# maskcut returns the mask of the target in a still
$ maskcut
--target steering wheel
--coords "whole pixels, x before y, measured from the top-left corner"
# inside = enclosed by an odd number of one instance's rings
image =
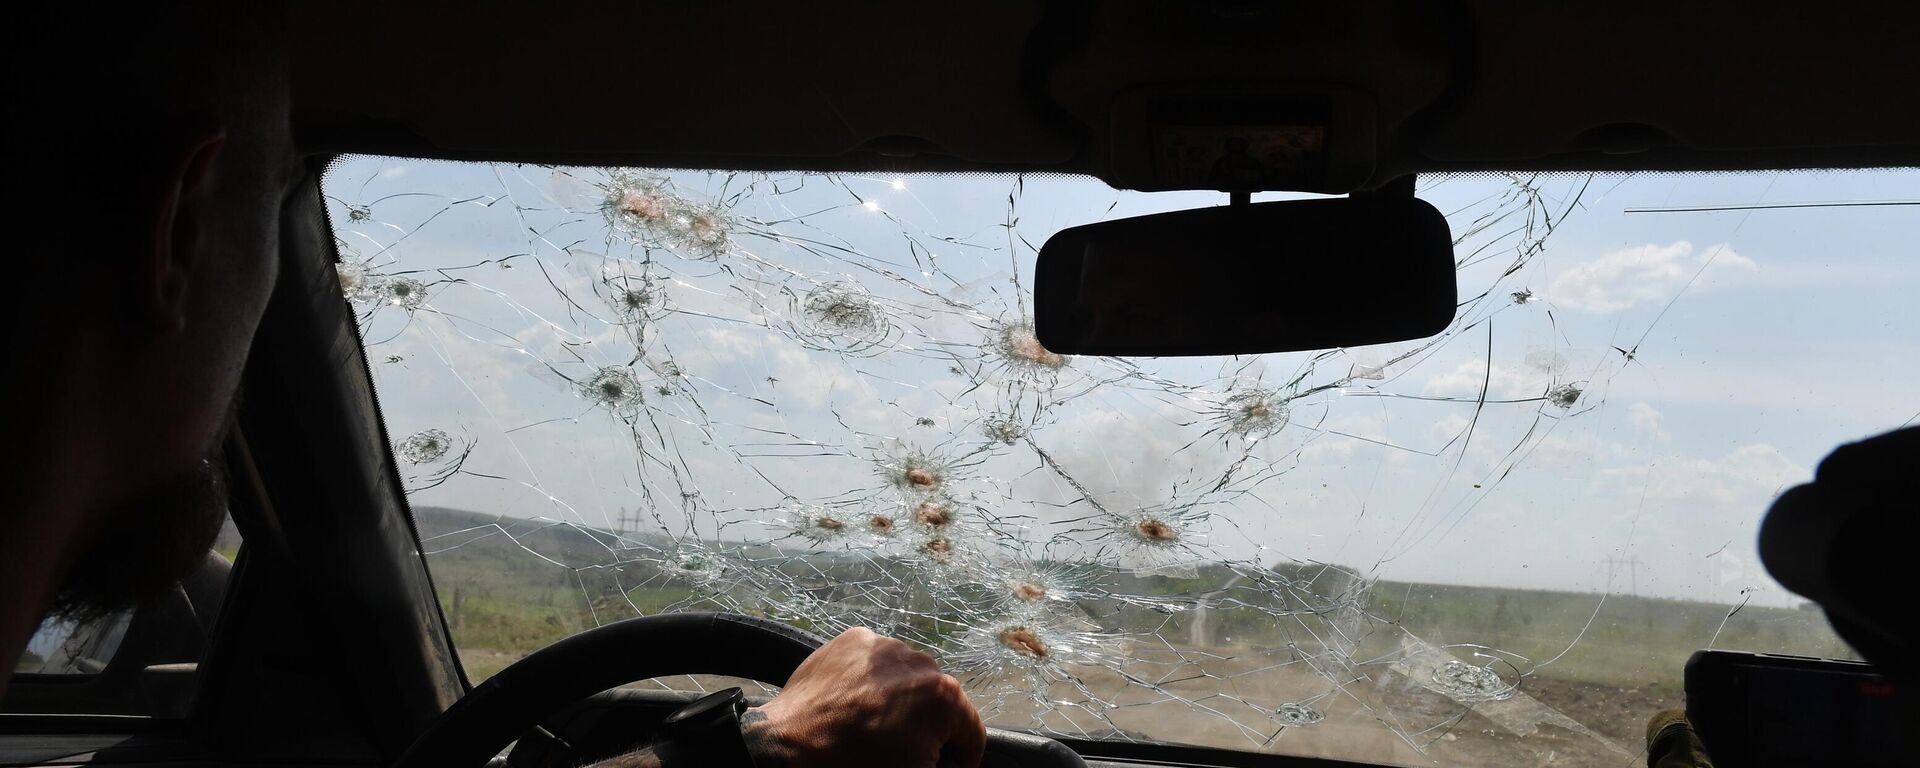
[[[648,616],[620,621],[572,636],[518,660],[476,688],[443,713],[397,761],[393,768],[479,768],[523,733],[572,702],[635,680],[686,674],[726,675],[781,685],[823,641],[810,633],[775,621],[736,614],[691,612]],[[985,765],[1085,768],[1079,756],[1058,742],[1030,734],[989,729]]]

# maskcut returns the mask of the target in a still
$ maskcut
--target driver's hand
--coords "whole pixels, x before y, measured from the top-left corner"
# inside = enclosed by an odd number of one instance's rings
[[[814,652],[792,675],[786,687],[767,705],[751,709],[742,716],[743,732],[760,768],[799,768],[859,766],[905,766],[931,768],[945,755],[949,766],[976,768],[982,759],[986,739],[985,726],[955,677],[941,673],[932,657],[863,627],[844,632]]]

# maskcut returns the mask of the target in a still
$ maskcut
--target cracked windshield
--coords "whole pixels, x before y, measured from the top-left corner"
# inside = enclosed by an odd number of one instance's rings
[[[826,635],[863,624],[935,654],[994,726],[1088,739],[1167,742],[1415,765],[1627,764],[1640,758],[1647,716],[1680,703],[1682,664],[1704,647],[1853,658],[1818,612],[1772,582],[1756,562],[1755,527],[1768,502],[1838,444],[1913,422],[1920,407],[1912,233],[1920,230],[1916,208],[1858,202],[1920,198],[1920,172],[1423,178],[1418,192],[1448,216],[1457,246],[1459,316],[1440,336],[1396,345],[1257,356],[1135,360],[1062,356],[1034,340],[1030,289],[1036,247],[1065,226],[1226,202],[1220,193],[1120,193],[1089,177],[746,173],[569,168],[354,157],[335,163],[325,181],[344,295],[352,305],[442,608],[471,680],[574,632],[637,615],[709,609],[771,617]],[[1272,284],[1271,301],[1318,290],[1364,294],[1367,285]],[[679,678],[650,684],[694,689],[707,681]]]

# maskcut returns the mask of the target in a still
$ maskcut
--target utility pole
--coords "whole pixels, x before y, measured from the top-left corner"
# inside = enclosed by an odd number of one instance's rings
[[[1616,571],[1616,567],[1625,566],[1629,573],[1631,595],[1637,597],[1637,573],[1642,561],[1636,556],[1622,556],[1610,554],[1605,561],[1607,565],[1607,581],[1610,590]]]

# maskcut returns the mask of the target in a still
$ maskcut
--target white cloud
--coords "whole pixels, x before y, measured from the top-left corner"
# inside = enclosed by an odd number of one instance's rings
[[[1235,456],[1217,438],[1190,443],[1194,435],[1173,430],[1145,428],[1150,424],[1164,423],[1163,418],[1180,416],[1179,412],[1163,412],[1160,418],[1152,418],[1151,413],[1125,412],[1115,409],[1077,410],[1038,438],[1060,464],[1105,501],[1144,504],[1162,502],[1175,479],[1194,476],[1196,467],[1217,467]],[[1150,404],[1148,408],[1166,408]]]
[[[753,328],[710,328],[697,332],[700,344],[681,353],[682,360],[697,360],[719,366],[735,366],[752,371],[755,376],[771,376],[775,381],[767,383],[769,395],[783,405],[795,402],[816,411],[834,403],[854,409],[841,415],[863,414],[876,421],[867,427],[881,428],[890,423],[880,406],[885,400],[850,367],[812,354],[783,340],[771,331]]]
[[[1663,413],[1644,402],[1636,402],[1628,408],[1628,418],[1637,434],[1659,442],[1667,442],[1671,437],[1662,427]]]
[[[1437,419],[1429,426],[1426,438],[1431,441],[1433,446],[1437,448],[1448,445],[1460,438],[1473,423],[1471,419],[1464,415],[1456,414],[1450,414]]]
[[[1553,375],[1530,365],[1523,369],[1494,363],[1490,370],[1485,360],[1464,360],[1452,370],[1431,377],[1424,383],[1422,393],[1429,396],[1478,399],[1484,384],[1489,399],[1516,399],[1543,395]]]
[[[1529,350],[1524,356],[1523,361],[1528,368],[1542,373],[1553,374],[1558,374],[1566,370],[1569,362],[1564,355],[1552,349],[1542,347]]]
[[[1596,313],[1608,313],[1624,310],[1643,303],[1652,304],[1669,300],[1699,274],[1694,290],[1707,285],[1717,276],[1738,272],[1751,272],[1757,269],[1756,263],[1723,243],[1696,250],[1690,242],[1682,240],[1665,245],[1649,244],[1609,252],[1595,259],[1574,265],[1555,276],[1546,292],[1556,306]]]
[[[1354,456],[1356,449],[1369,444],[1367,440],[1388,443],[1394,442],[1388,432],[1390,424],[1385,412],[1371,411],[1363,413],[1343,413],[1315,426],[1319,433],[1308,436],[1296,455],[1302,465],[1321,464],[1332,467],[1342,466]]]
[[[1807,479],[1811,474],[1810,470],[1795,463],[1770,443],[1740,445],[1719,459],[1691,459],[1662,462],[1649,473],[1645,467],[1624,467],[1605,470],[1601,475],[1626,487],[1645,484],[1645,499],[1700,504],[1708,503],[1757,512],[1789,484]]]

